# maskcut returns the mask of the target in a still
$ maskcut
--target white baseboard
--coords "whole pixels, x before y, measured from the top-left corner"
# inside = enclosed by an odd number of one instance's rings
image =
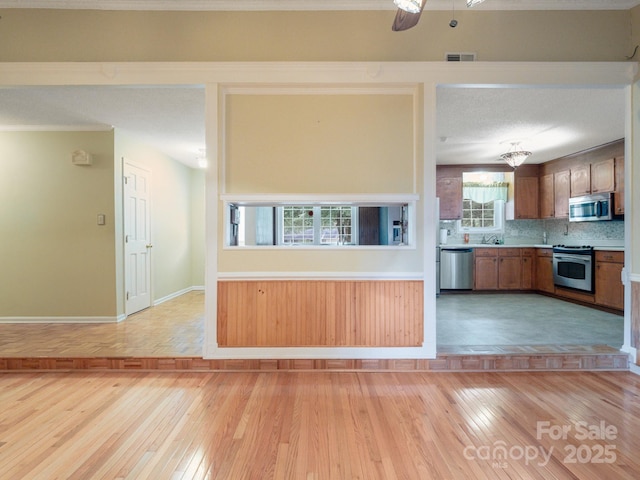
[[[125,320],[127,316],[123,314],[116,316],[14,316],[0,317],[0,324],[88,324],[111,323],[119,323]],[[204,286],[192,286],[154,301],[154,305],[158,305],[179,296],[192,291],[204,291]]]
[[[193,291],[204,291],[204,286],[191,286],[168,295],[160,298],[153,301],[153,306],[156,306],[190,292]]]
[[[19,317],[0,317],[0,324],[78,324],[117,323],[123,320],[125,317],[107,316],[94,316],[90,317],[84,316],[76,316],[72,317],[64,316],[54,316],[50,317],[44,316],[23,316]]]

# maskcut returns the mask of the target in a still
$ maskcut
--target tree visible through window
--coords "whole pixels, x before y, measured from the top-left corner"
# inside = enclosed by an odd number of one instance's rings
[[[461,224],[462,227],[467,228],[495,228],[495,216],[494,201],[490,201],[485,203],[476,202],[469,199],[463,199],[463,214]]]
[[[282,208],[282,244],[350,244],[353,240],[353,206],[287,206]]]
[[[326,207],[321,207],[321,238],[320,243],[325,244],[337,244],[352,243],[352,207],[348,206]]]
[[[288,206],[282,207],[283,221],[283,230],[282,228],[283,238],[282,243],[287,244],[314,244],[314,226],[313,213],[314,207],[310,206]]]

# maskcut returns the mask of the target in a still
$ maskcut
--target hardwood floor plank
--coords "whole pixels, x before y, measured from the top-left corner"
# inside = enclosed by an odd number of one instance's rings
[[[229,372],[225,373],[79,372],[42,374],[24,373],[0,374],[0,479],[82,479],[151,478],[158,479],[251,478],[476,479],[636,479],[640,468],[640,402],[640,378],[630,373],[449,373],[399,372],[361,373],[333,372]],[[579,437],[579,424],[616,431],[608,436]],[[608,445],[613,448],[607,461],[594,461],[599,450]],[[492,458],[500,445],[506,450],[504,458]],[[568,429],[564,437],[552,435],[553,429]],[[583,456],[572,463],[571,449]],[[537,454],[525,459],[524,452]]]

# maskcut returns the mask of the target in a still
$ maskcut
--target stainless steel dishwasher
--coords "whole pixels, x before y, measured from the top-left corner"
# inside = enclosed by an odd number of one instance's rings
[[[473,289],[474,267],[474,257],[472,248],[453,248],[441,247],[440,256],[440,289],[445,290],[449,289],[454,290]]]

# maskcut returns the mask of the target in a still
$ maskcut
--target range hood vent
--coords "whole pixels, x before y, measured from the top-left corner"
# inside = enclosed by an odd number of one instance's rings
[[[445,61],[452,62],[457,62],[476,61],[476,53],[461,52],[453,53],[445,53]]]

